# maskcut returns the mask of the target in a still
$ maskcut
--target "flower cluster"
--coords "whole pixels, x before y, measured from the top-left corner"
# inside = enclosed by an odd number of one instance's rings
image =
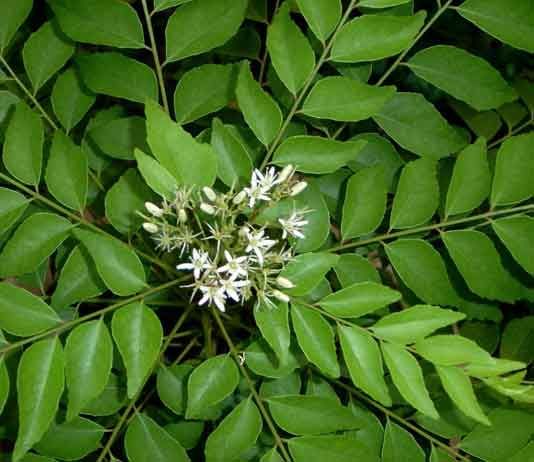
[[[294,255],[293,245],[295,240],[305,238],[304,229],[309,222],[304,218],[308,210],[297,210],[293,197],[301,193],[307,186],[306,182],[297,180],[293,166],[287,166],[278,173],[272,166],[263,173],[258,170],[253,171],[250,185],[238,191],[233,189],[223,194],[206,187],[201,190],[182,187],[176,191],[172,200],[165,200],[159,206],[149,202],[145,204],[147,213],[139,214],[146,220],[142,227],[153,236],[158,248],[165,252],[176,252],[177,258],[183,261],[176,265],[177,270],[191,272],[193,282],[185,286],[192,289],[192,298],[197,300],[198,305],[213,305],[224,312],[229,303],[243,304],[255,296],[259,302],[274,306],[273,299],[289,301],[283,290],[293,288],[293,283],[279,274]],[[269,209],[282,202],[292,208],[289,214],[268,221]]]

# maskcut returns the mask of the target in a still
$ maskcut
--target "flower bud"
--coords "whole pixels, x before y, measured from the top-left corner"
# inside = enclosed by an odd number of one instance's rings
[[[214,190],[209,187],[205,186],[202,190],[207,199],[211,202],[215,202],[217,198],[217,196]]]
[[[156,205],[151,202],[145,202],[145,207],[150,214],[156,217],[160,217],[163,216],[163,210]]]
[[[142,224],[144,230],[152,234],[153,234],[159,231],[159,229],[157,225],[153,223],[146,222]]]
[[[303,181],[299,182],[292,187],[290,192],[290,196],[295,196],[299,194],[304,191],[307,187],[308,186],[307,182]]]
[[[244,190],[243,190],[233,197],[233,202],[236,206],[244,201],[247,195],[246,191]]]
[[[180,209],[178,213],[178,221],[181,223],[185,223],[187,220],[187,214],[185,210],[186,209]]]
[[[283,302],[288,303],[290,300],[289,296],[284,293],[280,291],[275,289],[274,291],[273,289],[272,295],[277,299]]]
[[[212,205],[205,203],[201,203],[200,208],[203,212],[209,215],[215,215],[216,211],[214,207]]]
[[[290,289],[295,287],[294,283],[288,279],[284,277],[280,276],[279,275],[276,279],[276,284],[280,287],[284,289]]]
[[[282,183],[289,179],[293,174],[294,173],[294,169],[293,165],[289,164],[280,172],[280,173],[278,177],[278,183]]]

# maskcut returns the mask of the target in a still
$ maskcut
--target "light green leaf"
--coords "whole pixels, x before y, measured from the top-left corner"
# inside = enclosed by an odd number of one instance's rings
[[[178,61],[187,57],[200,54],[222,45],[230,39],[237,31],[244,19],[248,1],[244,0],[194,0],[178,8],[169,19],[166,30],[166,62]]]
[[[319,253],[308,253],[299,255],[292,260],[285,266],[280,275],[290,280],[296,287],[286,290],[288,294],[296,296],[302,296],[307,294],[319,284],[324,277],[337,262],[339,257],[337,255],[324,252]]]
[[[291,308],[291,315],[293,327],[297,337],[298,342],[302,350],[309,361],[314,364],[324,373],[332,377],[336,378],[340,376],[340,370],[336,351],[334,333],[330,325],[320,313],[298,303],[292,303]]]
[[[312,48],[307,39],[290,17],[290,8],[288,3],[284,3],[278,10],[271,24],[268,29],[266,45],[274,67],[279,78],[291,93],[295,95],[303,86],[313,70],[315,63],[315,56]]]
[[[140,172],[143,178],[150,188],[164,198],[170,199],[174,197],[174,194],[177,188],[177,183],[175,178],[156,160],[152,157],[147,155],[139,149],[135,149],[134,154]]]
[[[79,414],[85,406],[100,395],[104,390],[108,382],[113,360],[113,346],[110,334],[104,322],[101,319],[84,323],[75,328],[68,336],[65,348],[65,371],[68,396],[67,421],[71,420]]]
[[[293,438],[288,441],[289,450],[295,462],[322,462],[326,461],[347,462],[381,462],[377,456],[372,454],[367,445],[362,442],[358,442],[356,439],[346,435],[327,435],[325,436],[306,436],[297,438]]]
[[[329,295],[322,299],[318,304],[332,315],[340,317],[359,317],[377,310],[400,300],[401,295],[398,291],[393,290],[386,286],[372,282],[365,282],[361,283],[356,283],[339,291]]]
[[[159,368],[157,376],[157,389],[158,395],[165,406],[178,415],[182,415],[185,411],[186,393],[187,380],[194,367],[188,364],[178,364],[167,367],[163,365]]]
[[[381,353],[376,341],[363,329],[355,326],[353,327],[338,325],[338,331],[344,358],[351,378],[354,384],[368,394],[375,400],[386,406],[391,406],[392,402],[387,385],[384,379],[384,372]]]
[[[134,303],[121,308],[114,313],[112,320],[112,334],[126,368],[127,373],[128,397],[133,398],[141,388],[152,370],[159,356],[163,335],[163,330],[160,322],[156,314],[142,303]]]
[[[516,48],[534,53],[534,33],[532,28],[534,24],[534,15],[530,0],[517,0],[514,4],[514,8],[507,8],[509,5],[506,0],[468,0],[459,5],[457,10],[463,17],[472,22],[484,31],[502,41]]]
[[[361,0],[357,5],[368,8],[374,8],[378,9],[394,7],[394,6],[403,5],[412,1],[410,0]]]
[[[409,228],[421,225],[429,221],[435,213],[439,205],[440,191],[437,176],[437,163],[430,159],[421,158],[406,164],[402,171],[393,203],[389,226],[393,229]]]
[[[110,290],[114,293],[121,296],[131,295],[146,287],[145,273],[142,265],[137,255],[121,241],[113,238],[78,229],[74,232],[76,237],[88,251],[95,263],[99,275]]]
[[[368,234],[376,230],[382,221],[386,210],[387,194],[387,187],[384,170],[380,164],[360,170],[348,180],[343,206],[341,228],[341,233],[344,240]]]
[[[157,80],[153,70],[145,64],[116,52],[102,52],[76,56],[76,61],[79,67],[81,76],[86,86],[95,93],[107,95],[145,104],[147,100],[158,100],[158,94]],[[115,3],[119,0],[111,0]]]
[[[419,341],[415,344],[415,348],[418,353],[427,360],[435,364],[445,366],[455,366],[467,363],[484,364],[492,364],[493,360],[487,351],[482,348],[475,342],[459,335],[436,335]]]
[[[67,237],[68,231],[72,228],[72,224],[67,220],[57,215],[49,213],[35,213],[27,218],[15,231],[13,235],[4,248],[0,256],[2,263],[0,270],[0,277],[4,278],[12,276],[18,276],[35,271],[56,249]]]
[[[63,37],[57,27],[58,26],[49,20],[36,31],[32,33],[24,45],[22,53],[24,66],[30,80],[35,94],[55,73],[61,69],[74,53],[74,44]]]
[[[239,371],[233,359],[228,355],[220,355],[208,359],[194,369],[188,379],[186,419],[190,419],[194,418],[202,411],[220,402],[234,391],[238,384],[239,380]]]
[[[256,374],[263,377],[276,378],[280,378],[285,377],[302,365],[306,361],[302,361],[302,355],[293,342],[288,350],[288,357],[286,361],[282,362],[278,360],[266,341],[260,338],[249,345],[245,351],[246,355],[246,365]]]
[[[357,122],[377,115],[388,100],[392,98],[396,91],[394,86],[379,87],[370,85],[342,76],[324,77],[317,82],[308,95],[301,110],[303,114],[316,118],[350,122]]]
[[[534,236],[534,219],[527,216],[516,216],[499,219],[491,222],[494,231],[510,252],[516,261],[530,274],[534,275],[534,248],[532,244],[532,236]]]
[[[448,123],[436,108],[421,95],[416,93],[398,93],[386,103],[379,115],[374,118],[383,130],[404,148],[422,157],[437,159],[451,155],[466,146],[467,142],[466,137]]]
[[[70,208],[81,212],[85,209],[88,189],[88,161],[87,154],[66,135],[60,131],[55,131],[45,174],[45,180],[50,193],[60,202],[64,205]]]
[[[10,388],[10,381],[7,369],[5,363],[3,356],[0,360],[0,416],[2,413],[5,405],[9,396]]]
[[[288,308],[286,303],[279,302],[274,305],[263,303],[257,304],[254,308],[254,317],[256,324],[264,338],[275,353],[281,363],[286,363],[289,357],[290,335],[291,337],[288,318]]]
[[[299,394],[302,387],[302,382],[298,370],[278,379],[269,379],[262,381],[259,392],[260,396],[264,399],[274,396],[278,396],[292,394]]]
[[[154,8],[153,12],[157,12],[187,3],[193,0],[154,0]]]
[[[355,283],[364,282],[374,282],[380,285],[381,281],[380,276],[377,270],[368,259],[356,254],[345,253],[340,255],[334,270],[342,288],[349,286]]]
[[[296,249],[298,253],[311,252],[317,250],[322,247],[328,237],[330,230],[330,217],[328,209],[323,196],[318,187],[314,184],[309,184],[305,191],[297,196],[292,208],[311,210],[306,216],[308,223],[301,229],[306,238],[298,240],[296,244]]]
[[[232,460],[239,460],[240,456],[255,443],[262,429],[262,418],[256,406],[250,398],[244,400],[228,414],[215,430],[211,433],[207,439],[205,448],[206,462],[224,462]]]
[[[0,327],[7,332],[13,335],[25,337],[31,336],[52,328],[61,323],[61,320],[53,309],[43,301],[29,292],[6,282],[0,283]]]
[[[0,55],[3,55],[4,51],[19,28],[24,23],[31,11],[33,6],[33,0],[4,0],[2,8],[2,14],[0,17]]]
[[[390,372],[393,382],[400,393],[407,402],[422,413],[433,419],[439,418],[437,411],[430,397],[424,381],[423,373],[415,357],[401,346],[390,343],[383,343],[381,345],[386,365]]]
[[[382,462],[425,462],[426,458],[423,450],[418,444],[411,433],[388,419],[385,427],[384,440],[382,450]]]
[[[61,28],[70,38],[78,42],[122,48],[144,48],[144,36],[142,26],[135,10],[129,4],[119,0],[92,0],[88,2],[81,2],[77,0],[47,0],[55,14]]]
[[[3,158],[4,164],[9,173],[24,183],[35,186],[39,184],[41,173],[43,151],[44,129],[42,121],[38,114],[33,111],[25,102],[21,101],[16,106],[15,111],[10,121],[5,133],[5,140],[3,148]]]
[[[478,207],[489,196],[491,179],[487,156],[486,142],[483,138],[479,138],[475,143],[468,146],[458,155],[448,189],[445,208],[446,215],[452,215],[462,213],[469,212]]]
[[[56,336],[32,344],[22,355],[18,368],[17,377],[17,386],[19,417],[19,429],[13,453],[13,461],[18,462],[34,444],[40,440],[52,422],[59,406],[59,401],[64,389],[64,356],[61,344]]]
[[[341,18],[342,9],[341,0],[297,0],[297,4],[301,12],[305,18],[309,26],[318,39],[324,43],[334,30]]]
[[[410,46],[424,23],[427,12],[421,11],[412,16],[364,15],[356,18],[345,24],[334,41],[330,57],[331,61],[353,63],[379,60],[398,54]]]
[[[278,134],[282,124],[282,112],[273,98],[261,88],[260,84],[253,78],[249,64],[245,62],[242,65],[239,73],[236,91],[237,100],[246,122],[259,140],[265,145],[270,144]]]
[[[270,450],[264,454],[262,458],[261,457],[260,462],[284,462],[280,455],[278,453],[276,447]]]
[[[21,194],[6,188],[0,188],[0,236],[11,228],[15,224],[25,211],[30,201]]]
[[[437,330],[463,320],[466,317],[465,314],[438,307],[426,305],[417,305],[385,316],[372,326],[371,329],[377,336],[388,341],[396,343],[405,344],[413,343],[424,338]]]

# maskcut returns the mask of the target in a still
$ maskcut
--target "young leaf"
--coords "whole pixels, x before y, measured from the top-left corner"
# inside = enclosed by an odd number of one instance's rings
[[[75,236],[89,253],[94,261],[99,275],[110,290],[114,293],[121,296],[125,296],[133,294],[146,287],[146,283],[144,269],[137,255],[121,241],[113,238],[87,231],[77,229],[74,231]]]
[[[178,8],[169,19],[166,30],[166,54],[167,62],[174,62],[192,56],[200,54],[222,45],[230,39],[237,31],[244,19],[248,1],[244,0],[194,0]]]
[[[127,373],[128,397],[133,398],[143,385],[159,356],[163,335],[163,331],[160,321],[154,312],[142,303],[134,303],[121,308],[114,313],[112,320],[112,334],[126,368]]]
[[[390,372],[393,382],[405,400],[420,412],[433,419],[440,418],[426,388],[422,370],[414,356],[401,346],[390,343],[383,343],[381,345],[386,365]]]
[[[403,461],[418,462],[425,462],[426,458],[423,450],[418,444],[411,433],[388,419],[386,425],[384,435],[384,440],[382,450],[382,462],[399,462]]]
[[[157,389],[158,395],[165,406],[178,415],[182,415],[185,411],[186,393],[187,380],[194,367],[188,364],[178,364],[170,367],[163,365],[159,368],[157,376]]]
[[[437,163],[430,159],[423,158],[408,163],[402,171],[393,204],[390,221],[390,227],[394,229],[414,227],[425,223],[429,221],[437,210],[439,203],[440,192],[437,177]]]
[[[381,462],[378,456],[372,454],[366,444],[346,435],[326,435],[322,436],[307,436],[295,438],[291,438],[288,442],[289,449],[292,457],[295,462],[316,462],[325,461],[348,462]]]
[[[275,353],[281,363],[285,364],[289,356],[290,336],[290,331],[288,317],[288,308],[286,303],[279,302],[274,307],[265,303],[258,304],[254,309],[254,317],[256,324],[264,338]]]
[[[534,248],[532,245],[532,236],[534,236],[534,219],[527,216],[514,216],[492,221],[492,226],[494,231],[510,252],[516,261],[528,272],[534,276]]]
[[[354,63],[380,60],[397,54],[408,48],[423,25],[426,17],[426,12],[421,11],[412,16],[365,15],[358,17],[345,24],[335,39],[330,56],[331,61]]]
[[[0,56],[4,54],[4,51],[19,28],[24,22],[32,10],[33,4],[33,0],[7,0],[3,2],[2,13],[0,17]]]
[[[381,223],[385,214],[387,197],[387,186],[385,178],[384,169],[379,165],[375,165],[361,170],[353,175],[348,181],[343,206],[341,228],[341,233],[344,240],[368,234],[376,230]]]
[[[21,194],[6,188],[0,188],[0,236],[11,228],[15,224],[25,211],[30,201]]]
[[[436,335],[419,341],[415,344],[415,348],[418,353],[427,360],[435,364],[445,366],[456,366],[467,363],[484,364],[493,362],[493,359],[486,350],[482,349],[477,343],[467,338],[457,335]]]
[[[273,98],[261,88],[260,84],[253,79],[249,64],[245,62],[241,66],[236,91],[237,100],[246,122],[259,140],[265,145],[270,144],[278,134],[282,124],[282,112]]]
[[[59,406],[59,401],[64,389],[64,355],[60,342],[56,336],[34,343],[23,353],[18,367],[17,378],[17,386],[19,417],[19,429],[13,453],[13,461],[18,462],[34,444],[40,440],[52,422]]]
[[[0,271],[0,277],[4,278],[12,276],[18,276],[35,271],[56,249],[67,237],[69,231],[73,225],[67,220],[57,215],[49,213],[35,213],[27,218],[15,231],[11,238],[4,247],[0,257],[2,264]]]
[[[288,279],[296,286],[287,290],[288,294],[296,296],[302,296],[307,294],[319,284],[324,277],[337,262],[339,257],[337,255],[324,252],[319,253],[313,253],[301,254],[296,257],[285,266],[280,275]]]
[[[338,325],[338,330],[343,356],[352,380],[354,384],[368,394],[374,399],[386,406],[391,406],[392,402],[384,377],[384,372],[381,353],[376,341],[365,330],[358,327],[351,327]]]
[[[315,56],[312,48],[307,39],[290,17],[290,9],[288,3],[283,3],[277,12],[271,24],[268,29],[266,45],[274,67],[279,78],[290,92],[295,95],[303,86],[311,73],[315,65]]]
[[[297,4],[301,12],[305,18],[309,26],[318,39],[324,43],[333,31],[341,19],[342,7],[340,0],[297,0]]]
[[[237,386],[239,381],[239,371],[233,359],[228,355],[220,355],[208,359],[194,369],[188,379],[186,419],[190,419],[195,418],[201,411],[218,403],[231,394]]]
[[[71,420],[79,414],[85,406],[100,395],[104,390],[108,381],[111,370],[113,357],[113,344],[107,328],[102,319],[84,323],[75,328],[68,336],[65,348],[65,370],[68,395],[67,422]]]
[[[298,342],[302,350],[309,361],[314,364],[324,373],[335,378],[339,377],[340,373],[339,363],[338,363],[333,329],[320,313],[294,302],[291,306],[291,316],[294,330],[296,334]]]
[[[354,284],[339,291],[329,295],[322,299],[318,304],[332,315],[340,317],[359,317],[369,313],[373,312],[390,304],[399,301],[401,297],[400,293],[386,286],[372,282],[363,282]]]
[[[152,157],[147,155],[139,149],[135,149],[134,154],[138,168],[143,178],[150,188],[164,198],[169,199],[173,198],[177,187],[176,179],[156,160]]]

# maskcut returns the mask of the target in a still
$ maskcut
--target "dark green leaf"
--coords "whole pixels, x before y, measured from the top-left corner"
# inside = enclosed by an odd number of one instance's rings
[[[380,462],[379,458],[371,453],[367,445],[359,442],[352,437],[347,435],[328,435],[326,436],[306,436],[297,438],[293,438],[288,441],[289,450],[295,462],[322,462],[326,461],[347,462]]]
[[[514,258],[527,272],[534,275],[534,248],[532,244],[532,238],[534,235],[534,219],[527,216],[517,216],[499,219],[492,222],[492,226],[499,239],[503,242]]]
[[[254,308],[254,317],[256,324],[260,331],[263,337],[276,354],[281,363],[286,363],[289,357],[290,335],[290,331],[288,317],[288,308],[286,303],[279,302],[274,305],[263,303],[257,304]]]
[[[24,22],[32,10],[33,4],[33,0],[7,0],[3,2],[2,10],[2,14],[0,17],[0,57],[19,28]]]
[[[187,378],[193,369],[192,365],[178,364],[168,367],[162,365],[158,371],[157,378],[157,389],[158,395],[165,406],[178,415],[182,415],[185,411],[186,393],[186,386]]]
[[[500,356],[518,361],[523,361],[529,363],[534,360],[533,354],[534,348],[534,316],[523,317],[512,319],[506,326],[502,335],[500,347]]]
[[[19,193],[5,188],[0,188],[0,236],[11,228],[18,220],[24,212],[29,204],[29,200]]]
[[[3,357],[0,360],[0,416],[3,411],[6,402],[9,396],[10,388],[10,381],[7,369]]]

